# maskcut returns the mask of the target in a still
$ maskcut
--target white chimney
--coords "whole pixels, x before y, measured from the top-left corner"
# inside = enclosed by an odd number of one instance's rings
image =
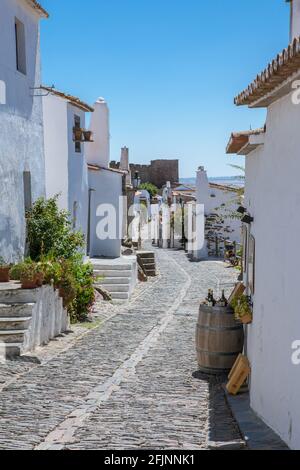
[[[299,37],[300,35],[300,0],[289,0],[291,12],[290,17],[290,42],[292,42],[295,37]]]
[[[127,147],[123,147],[121,150],[120,169],[127,172],[126,179],[126,183],[127,185],[131,185],[131,174],[129,162],[129,150]]]
[[[105,168],[109,168],[110,154],[110,142],[109,119],[109,109],[106,102],[103,98],[99,98],[94,105],[94,111],[91,115],[90,129],[93,133],[92,138],[94,142],[88,143],[85,150],[87,161],[89,163],[98,165]]]
[[[207,209],[207,205],[209,197],[209,183],[208,179],[207,174],[204,167],[200,166],[198,169],[196,177],[196,193],[197,203],[199,204],[203,204],[205,205],[205,209]]]

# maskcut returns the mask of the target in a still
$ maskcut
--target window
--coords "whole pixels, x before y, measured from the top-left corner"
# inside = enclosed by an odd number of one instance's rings
[[[81,120],[79,116],[75,115],[74,118],[75,142],[75,152],[77,153],[81,153],[81,142],[77,140],[76,139],[76,129],[81,129]]]
[[[24,171],[23,174],[23,180],[24,200],[24,205],[25,213],[31,209],[32,207],[32,196],[31,179],[31,175],[30,171]]]
[[[25,34],[25,29],[24,24],[17,19],[15,19],[15,31],[16,53],[16,66],[17,70],[25,75],[26,75],[26,55]]]
[[[77,225],[77,216],[78,202],[76,201],[74,201],[73,206],[73,213],[72,226],[73,230],[75,230]]]

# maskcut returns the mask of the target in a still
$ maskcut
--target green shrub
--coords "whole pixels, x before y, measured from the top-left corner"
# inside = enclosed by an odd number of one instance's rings
[[[38,199],[34,204],[31,210],[27,212],[27,221],[28,237],[30,256],[34,261],[39,260],[43,256],[51,254],[53,258],[63,258],[68,259],[78,252],[78,250],[84,246],[84,237],[82,233],[72,231],[72,226],[68,212],[58,208],[57,202],[58,196],[52,198],[47,200],[43,198]]]
[[[159,190],[154,184],[147,182],[146,183],[142,183],[139,187],[139,189],[146,190],[149,192],[151,199],[157,195],[159,191]]]

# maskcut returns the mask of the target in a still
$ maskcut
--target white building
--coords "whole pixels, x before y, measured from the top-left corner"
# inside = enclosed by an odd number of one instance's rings
[[[46,182],[46,197],[49,198],[59,194],[59,207],[68,211],[71,217],[74,229],[82,231],[86,238],[88,234],[89,188],[87,163],[85,152],[87,146],[92,144],[85,139],[86,133],[80,131],[86,128],[85,118],[87,112],[93,112],[93,108],[75,97],[43,86],[43,108],[44,130],[45,158]],[[88,137],[93,140],[93,135]],[[77,131],[80,140],[78,140]]]
[[[90,129],[93,133],[93,142],[88,145],[86,152],[89,174],[90,215],[89,248],[89,255],[92,257],[103,257],[116,258],[120,257],[122,240],[124,236],[124,225],[126,222],[124,219],[124,201],[123,196],[125,193],[127,171],[120,170],[109,168],[110,156],[109,110],[106,102],[103,98],[99,98],[94,105],[94,112],[91,117]]]
[[[40,78],[40,43],[39,22],[41,18],[47,18],[49,14],[34,0],[1,0],[0,29],[0,199],[0,255],[4,256],[7,261],[13,261],[24,255],[25,245],[25,208],[29,208],[35,199],[45,194],[42,105],[42,101],[39,96]]]
[[[240,243],[241,239],[241,224],[240,220],[232,215],[238,207],[239,203],[239,192],[236,188],[219,184],[212,183],[208,181],[207,173],[203,167],[199,167],[196,178],[196,200],[197,204],[194,209],[194,213],[196,216],[196,220],[193,225],[194,225],[196,233],[194,244],[190,245],[190,252],[198,259],[204,258],[211,254],[215,254],[215,240],[217,239],[217,246],[220,254],[224,253],[224,241],[227,240],[233,242]],[[205,241],[203,244],[203,232],[205,232]]]
[[[299,81],[300,77],[300,0],[294,0],[291,4],[291,44],[271,62],[265,71],[261,73],[253,83],[235,99],[236,106],[247,105],[251,108],[266,107],[267,111],[266,128],[257,130],[232,134],[227,150],[228,153],[236,153],[246,156],[246,180],[245,207],[251,217],[248,221],[245,240],[247,258],[245,278],[249,294],[253,301],[253,323],[247,327],[247,337],[246,352],[251,363],[250,397],[252,409],[273,428],[292,449],[300,449],[300,409],[299,405],[300,375],[299,355],[296,349],[300,339],[299,292],[299,276],[300,254],[298,247],[300,227],[300,187],[299,183],[300,165],[299,151],[300,145],[299,123],[300,119]]]

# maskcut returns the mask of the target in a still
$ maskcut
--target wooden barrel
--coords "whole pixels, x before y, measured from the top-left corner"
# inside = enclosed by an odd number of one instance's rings
[[[201,371],[210,374],[217,374],[227,371],[231,369],[237,357],[243,351],[244,337],[243,325],[235,321],[233,310],[229,307],[209,307],[203,303],[200,306],[199,316],[196,331],[196,345],[198,362]]]

